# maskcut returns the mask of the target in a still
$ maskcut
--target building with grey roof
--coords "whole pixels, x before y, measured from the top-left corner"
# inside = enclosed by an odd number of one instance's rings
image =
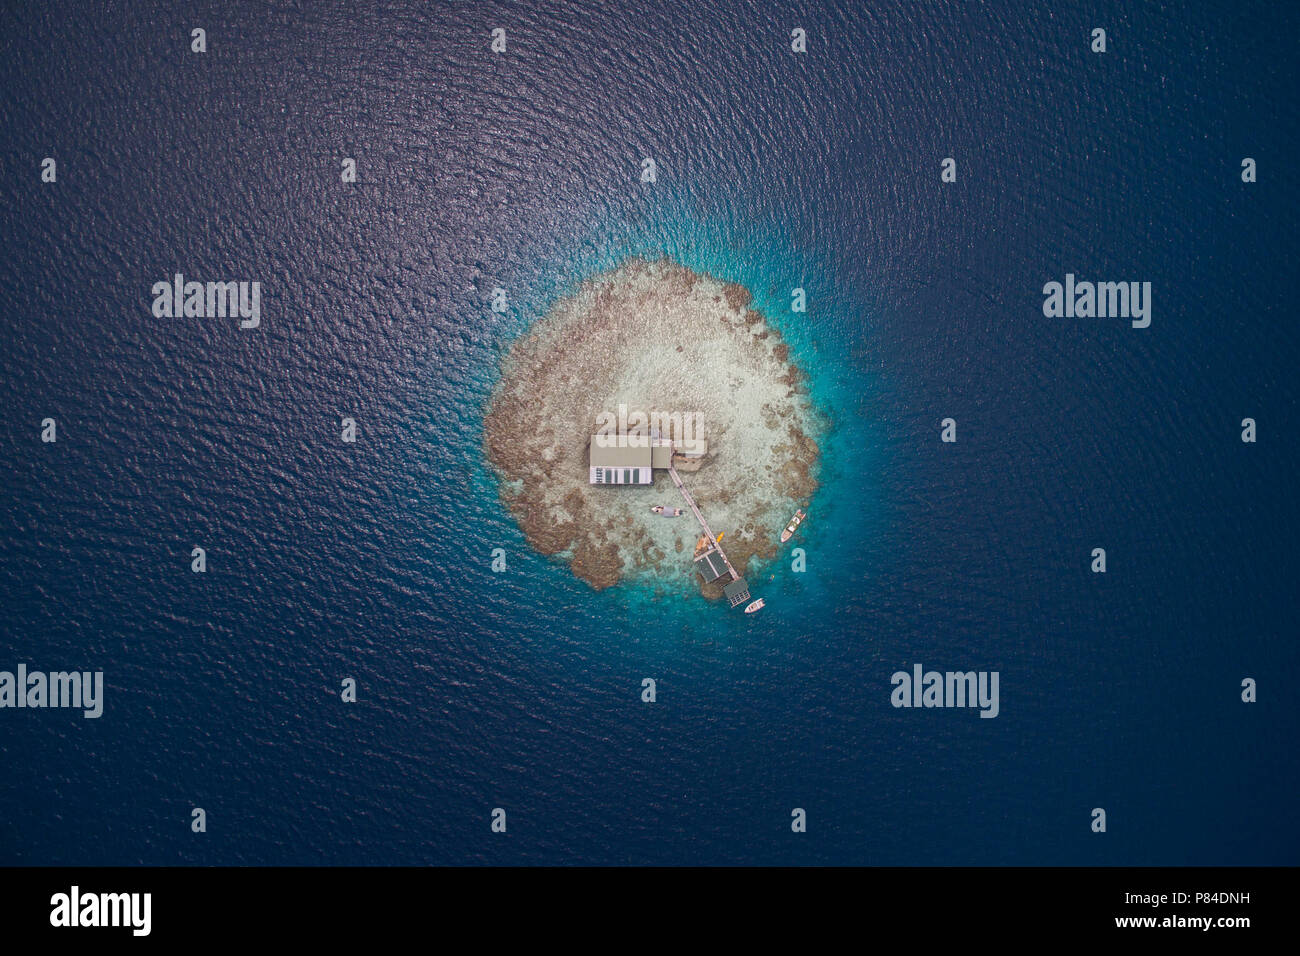
[[[748,587],[747,582],[744,578],[738,577],[734,580],[725,586],[723,591],[724,597],[729,601],[729,607],[733,608],[740,604],[748,601],[751,596]]]
[[[730,573],[724,558],[717,550],[709,549],[695,558],[695,566],[697,571],[706,583],[715,581],[724,576],[729,576]]]
[[[643,445],[628,441],[628,436],[605,436],[597,435],[590,438],[589,484],[602,485],[648,485],[653,482],[652,461],[652,450],[648,441]]]

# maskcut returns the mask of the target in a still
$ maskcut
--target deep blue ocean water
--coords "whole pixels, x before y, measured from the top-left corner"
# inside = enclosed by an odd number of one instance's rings
[[[1300,861],[1296,613],[1296,119],[1296,13],[1276,4],[700,3],[476,4],[43,4],[7,11],[0,23],[0,260],[4,482],[0,500],[0,669],[104,669],[106,713],[96,721],[60,710],[0,710],[0,863],[1294,864]],[[505,346],[581,278],[635,254],[663,255],[745,285],[790,341],[832,426],[806,532],[807,573],[776,563],[761,574],[768,609],[754,618],[625,586],[598,593],[526,547],[481,452],[482,414]],[[150,287],[175,274],[264,283],[263,325],[152,316]],[[1000,715],[892,708],[890,674],[914,665],[1000,672]],[[1152,323],[1043,317],[1042,284],[1065,276],[1153,283]],[[340,417],[357,418],[359,442],[339,442]],[[789,52],[793,27],[809,30],[808,54]],[[792,287],[808,289],[809,312],[789,312]],[[642,157],[657,159],[658,183],[638,182]],[[58,159],[58,183],[40,183],[42,157]],[[1092,548],[1107,548],[1108,573],[1089,573]],[[193,546],[208,549],[208,573],[190,573]],[[508,833],[489,832],[491,808],[507,809]],[[358,159],[359,182],[340,183],[342,158]],[[1109,31],[1104,56],[1087,47],[1093,26]],[[507,28],[507,54],[488,51],[494,26]],[[209,52],[189,53],[189,30],[202,26]],[[339,701],[342,678],[359,681],[357,704]],[[1259,182],[1241,183],[1242,157],[1258,160]],[[957,183],[939,182],[944,156],[958,159]],[[488,307],[496,286],[510,291],[508,314]],[[808,833],[791,833],[791,808],[807,809]],[[1245,416],[1260,423],[1256,445],[1239,441]],[[958,443],[938,441],[944,417],[957,419]],[[1240,702],[1242,678],[1258,680],[1258,703]],[[57,444],[39,441],[44,417],[58,419]],[[642,677],[658,680],[657,703],[640,702]],[[1091,808],[1107,809],[1107,833],[1090,832]],[[191,808],[207,810],[207,833],[190,832]]]

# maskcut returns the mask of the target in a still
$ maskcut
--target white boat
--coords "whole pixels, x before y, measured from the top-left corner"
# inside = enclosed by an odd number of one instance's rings
[[[745,609],[745,614],[751,614],[756,612],[765,606],[765,600],[761,598],[749,604]]]
[[[790,540],[799,526],[806,516],[806,512],[800,508],[782,532],[779,540],[784,543]]]

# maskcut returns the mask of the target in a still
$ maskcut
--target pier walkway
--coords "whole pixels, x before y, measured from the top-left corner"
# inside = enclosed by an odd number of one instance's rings
[[[668,469],[669,474],[673,482],[686,501],[692,512],[700,524],[712,550],[716,551],[726,566],[733,581],[739,580],[740,576],[733,567],[692,496],[681,479],[670,458]],[[675,454],[675,445],[671,451]]]

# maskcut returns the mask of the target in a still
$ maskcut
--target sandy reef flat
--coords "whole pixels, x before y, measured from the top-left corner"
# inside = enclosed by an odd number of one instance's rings
[[[791,361],[788,346],[752,305],[749,290],[693,271],[672,261],[635,259],[582,283],[574,294],[559,301],[509,348],[485,416],[485,452],[500,479],[501,495],[534,549],[567,561],[575,574],[599,590],[627,579],[695,580],[691,560],[700,529],[689,511],[674,520],[651,514],[651,504],[686,508],[666,471],[656,470],[653,486],[604,487],[588,485],[588,443],[599,414],[616,412],[620,403],[633,410],[696,413],[709,451],[700,469],[682,476],[737,569],[744,574],[752,558],[776,555],[780,530],[796,508],[806,504],[816,488],[822,421],[810,400],[803,372]],[[702,585],[706,597],[720,596],[720,586]]]

